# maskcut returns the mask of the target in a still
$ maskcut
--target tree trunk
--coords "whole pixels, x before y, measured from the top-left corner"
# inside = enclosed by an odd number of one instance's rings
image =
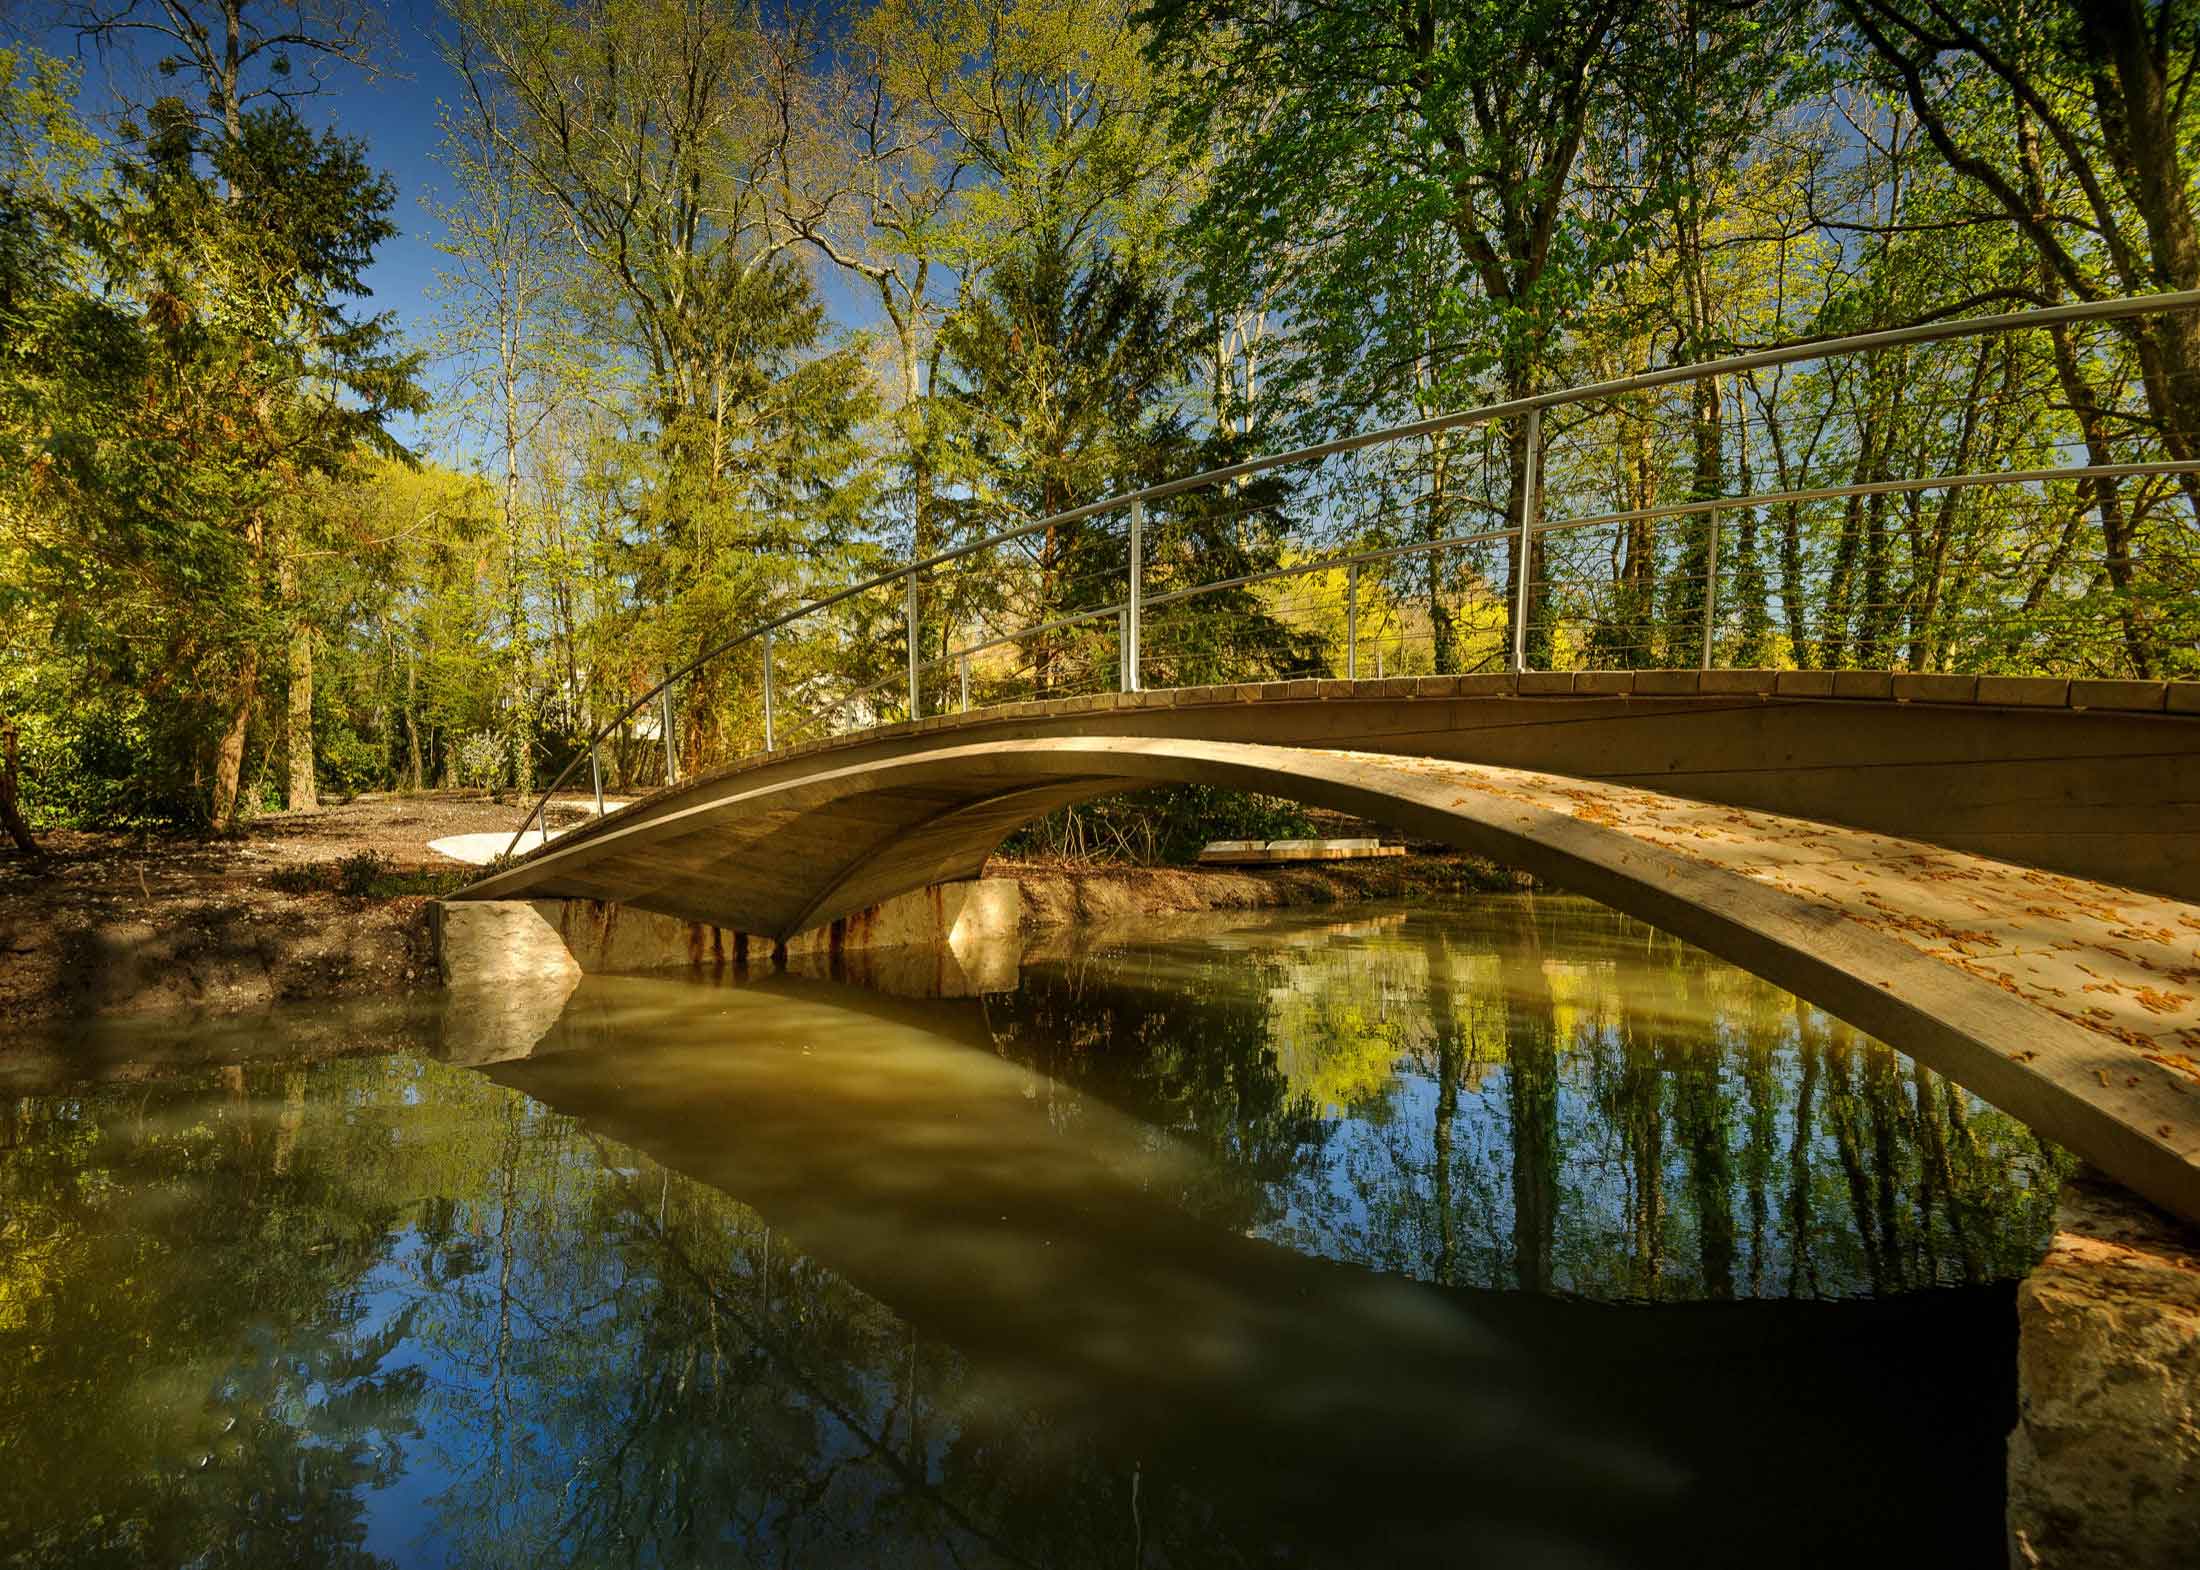
[[[247,650],[236,685],[231,719],[217,746],[215,755],[211,815],[214,827],[225,832],[234,827],[240,806],[239,787],[249,721],[257,690],[258,650]]]
[[[2118,483],[2113,477],[2098,477],[2084,483],[2092,495],[2101,527],[2105,570],[2115,593],[2125,652],[2135,676],[2148,678],[2156,667],[2150,640],[2134,604],[2136,554]],[[2103,467],[2117,461],[2107,413],[2098,391],[2081,367],[2078,351],[2067,325],[2057,325],[2049,330],[2059,382],[2086,442],[2086,463]]]
[[[310,811],[318,809],[312,714],[313,688],[313,638],[311,624],[301,616],[293,625],[290,652],[290,668],[286,728],[286,748],[288,772],[287,804],[291,811]]]
[[[2135,675],[2151,676],[2154,663],[2146,634],[2135,614],[2133,599],[2133,552],[2118,484],[2112,477],[2087,481],[2101,525],[2106,570],[2116,594],[2124,644]],[[2086,462],[2097,467],[2115,463],[2117,456],[2106,407],[2082,365],[2079,349],[2067,324],[2049,329],[2058,382],[2086,444]],[[2045,184],[2036,129],[2020,103],[2017,116],[2019,161],[2026,199],[2037,215],[2046,213]],[[2051,304],[2059,302],[2063,291],[2056,271],[2043,262],[2040,269],[2043,294]],[[2190,448],[2180,446],[2174,420],[2164,428],[2172,456],[2185,457]],[[2189,242],[2189,220],[2183,228]]]
[[[1717,524],[1714,514],[1690,514],[1683,525],[1682,569],[1663,663],[1676,668],[1695,666],[1701,659],[1706,620],[1713,610],[1711,535]],[[1691,437],[1692,455],[1691,500],[1718,500],[1724,492],[1723,390],[1717,377],[1704,377],[1691,384]],[[1699,342],[1708,334],[1708,325],[1698,328]]]
[[[1432,550],[1425,554],[1426,586],[1432,645],[1432,671],[1437,674],[1452,674],[1458,669],[1455,646],[1456,626],[1453,611],[1444,598],[1444,585],[1447,571],[1446,552]],[[1426,504],[1423,510],[1422,529],[1424,539],[1431,543],[1445,537],[1451,523],[1446,503],[1448,467],[1436,436],[1429,437]]]
[[[2078,6],[2086,44],[2109,74],[2096,74],[2096,96],[2106,147],[2146,229],[2152,275],[2143,285],[2174,292],[2200,286],[2200,225],[2195,224],[2180,124],[2184,93],[2173,86],[2162,46],[2178,31],[2165,21],[2157,29],[2138,0],[2115,0]],[[2188,458],[2200,449],[2200,322],[2191,311],[2166,312],[2148,320],[2147,390],[2164,427],[2165,443],[2175,458]],[[2188,496],[2200,501],[2188,482]]]
[[[37,844],[19,806],[19,744],[17,727],[12,719],[0,719],[0,824],[21,853],[34,862],[43,860],[43,849]]]
[[[403,712],[408,746],[410,777],[410,789],[417,793],[424,788],[424,771],[422,750],[416,716],[417,690],[417,664],[413,652],[407,648],[407,681]]]
[[[1526,485],[1530,463],[1527,418],[1518,416],[1507,423],[1505,440],[1509,469],[1507,520],[1512,535],[1507,544],[1506,604],[1506,652],[1508,663],[1513,647],[1524,646],[1526,668],[1545,669],[1550,665],[1551,637],[1542,609],[1547,598],[1547,585],[1542,584],[1547,544],[1539,534],[1531,536],[1525,561],[1518,532],[1529,508],[1541,499],[1542,487],[1539,463],[1534,497],[1530,496]],[[1530,380],[1524,365],[1507,376],[1506,399],[1510,401],[1529,396]],[[1522,603],[1521,574],[1527,572],[1525,638],[1520,627]]]
[[[1606,668],[1635,669],[1652,664],[1657,563],[1654,520],[1639,517],[1624,525],[1620,534],[1621,559],[1616,572],[1614,634],[1600,661]],[[1636,397],[1622,410],[1619,425],[1619,463],[1624,511],[1642,511],[1659,505],[1660,477],[1653,436],[1655,410],[1648,398]]]

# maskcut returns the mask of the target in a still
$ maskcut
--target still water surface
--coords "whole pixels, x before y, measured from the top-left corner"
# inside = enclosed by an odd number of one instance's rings
[[[997,964],[979,996],[894,996],[966,985],[927,959],[907,978],[589,979],[569,999],[469,1001],[427,1016],[312,1012],[179,1042],[139,1032],[71,1044],[109,1070],[97,1083],[0,1086],[0,1565],[859,1565],[984,1566],[2000,1564],[2001,1444],[2014,1416],[2013,1282],[2043,1249],[2065,1157],[2017,1123],[1770,986],[1585,901],[1526,896],[1458,906],[1206,921],[1177,935]]]

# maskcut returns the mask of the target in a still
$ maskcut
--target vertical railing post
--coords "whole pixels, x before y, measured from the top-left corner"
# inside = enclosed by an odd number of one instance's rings
[[[905,577],[905,616],[907,631],[908,714],[911,721],[921,719],[921,708],[919,684],[919,639],[917,574],[913,569]]]
[[[958,659],[960,687],[961,711],[967,713],[970,708],[970,671],[968,653],[963,653]]]
[[[1140,650],[1142,623],[1142,541],[1145,511],[1143,499],[1134,498],[1130,506],[1128,556],[1128,588],[1124,658],[1123,691],[1130,692],[1140,691]]]
[[[1346,679],[1357,680],[1357,642],[1358,602],[1361,564],[1356,560],[1348,563],[1347,578],[1347,646]]]
[[[1713,667],[1714,637],[1718,605],[1717,587],[1720,527],[1719,511],[1715,508],[1707,513],[1708,535],[1703,613],[1702,645],[1700,668],[1707,671]]]
[[[590,758],[592,782],[596,814],[598,818],[604,817],[605,809],[599,754],[593,733],[590,740]]]
[[[1517,592],[1514,610],[1513,642],[1511,668],[1516,673],[1527,670],[1528,628],[1529,608],[1532,602],[1533,540],[1538,519],[1537,474],[1539,462],[1540,408],[1530,407],[1525,416],[1521,510],[1517,546]]]
[[[1128,637],[1128,615],[1126,609],[1116,611],[1118,654],[1118,691],[1128,691],[1130,653]]]
[[[673,682],[669,675],[661,694],[662,727],[666,768],[666,783],[669,786],[677,782],[677,774],[674,727]]]
[[[766,629],[762,635],[763,708],[765,749],[769,752],[775,749],[775,692],[773,642],[771,629]]]

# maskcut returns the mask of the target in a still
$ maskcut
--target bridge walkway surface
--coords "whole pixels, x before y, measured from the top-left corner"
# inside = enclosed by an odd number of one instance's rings
[[[1187,781],[1286,795],[1473,850],[1634,914],[1793,990],[1966,1085],[2170,1210],[2200,1220],[2200,906],[2192,902],[2200,776],[2200,690],[2185,684],[1926,678],[1904,699],[1899,675],[1842,672],[1843,700],[1830,673],[1643,673],[1291,683],[1079,698],[927,719],[761,756],[655,793],[482,879],[467,897],[609,899],[770,937],[784,937],[926,884],[976,874],[1005,833],[1051,807],[1145,785]]]

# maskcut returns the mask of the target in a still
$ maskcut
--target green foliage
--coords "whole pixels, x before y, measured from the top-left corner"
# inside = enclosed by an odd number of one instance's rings
[[[392,764],[383,744],[356,728],[347,715],[332,722],[324,713],[317,713],[313,741],[318,777],[339,795],[352,796],[377,788],[389,782]]]
[[[242,113],[233,136],[210,137],[178,102],[153,105],[146,134],[111,148],[115,179],[80,192],[53,183],[47,171],[80,137],[51,102],[13,83],[8,91],[43,114],[49,158],[15,158],[0,238],[0,330],[13,350],[0,364],[0,438],[12,456],[0,481],[0,548],[8,558],[0,618],[69,668],[71,701],[125,708],[133,696],[159,717],[147,738],[141,799],[167,813],[225,821],[234,814],[260,668],[280,634],[276,579],[306,528],[292,506],[304,476],[338,470],[362,446],[395,452],[383,429],[391,415],[421,410],[417,355],[396,348],[390,318],[360,318],[349,309],[375,247],[391,234],[392,186],[368,168],[361,142],[309,131],[282,107]]]
[[[126,691],[103,689],[76,699],[55,697],[12,704],[20,714],[25,813],[34,830],[93,827],[110,829],[169,824],[188,817],[192,804],[187,794],[161,794],[172,782],[162,765],[173,739],[165,733],[158,712],[142,698]]]
[[[501,738],[492,732],[485,730],[471,733],[460,738],[456,744],[455,769],[461,783],[482,789],[497,788],[503,783],[506,759]]]
[[[1184,396],[1198,329],[1187,302],[1153,264],[1094,245],[1073,252],[1059,235],[1040,234],[1002,257],[988,283],[948,325],[941,344],[957,378],[945,396],[966,467],[991,481],[968,500],[946,504],[947,512],[972,511],[969,533],[1001,515],[1048,516],[1085,501],[1228,462],[1248,445],[1240,437],[1195,429]],[[1228,494],[1197,493],[1150,510],[1142,558],[1148,594],[1257,572],[1278,564],[1284,519],[1282,482],[1265,480]],[[1148,675],[1159,684],[1192,684],[1225,667],[1239,680],[1305,668],[1312,660],[1310,639],[1271,616],[1255,595],[1239,591],[1200,597],[1178,613]],[[1128,538],[1120,517],[1061,524],[1043,538],[1028,583],[1005,577],[964,590],[954,603],[963,616],[1021,592],[1031,620],[1042,621],[1117,601],[1128,571]],[[1069,638],[1027,646],[1039,690],[1076,690],[1092,673],[1075,667],[1076,645]]]
[[[398,870],[385,855],[368,848],[332,861],[317,861],[281,866],[268,875],[268,884],[279,892],[295,895],[330,893],[356,898],[446,897],[507,864],[501,857],[484,868],[463,867],[446,870]]]
[[[389,863],[383,855],[371,849],[363,849],[338,859],[334,865],[334,886],[337,893],[361,897],[371,892],[389,870]]]
[[[25,49],[0,51],[0,696],[22,724],[36,822],[223,822],[315,774],[333,789],[536,785],[666,674],[777,614],[894,562],[1289,445],[1782,341],[2018,304],[2200,286],[2193,206],[2200,106],[2146,85],[2190,77],[2195,45],[2178,6],[1711,3],[1673,10],[1601,0],[1445,1],[1410,12],[1178,0],[1094,8],[1062,0],[875,0],[845,15],[689,7],[672,0],[450,0],[451,60],[468,91],[444,118],[451,187],[433,441],[460,464],[416,466],[389,438],[392,418],[425,410],[424,362],[360,304],[365,268],[393,232],[392,190],[360,142],[290,112],[275,39],[247,14],[243,78],[194,45],[175,60],[181,91],[99,131],[78,112],[75,68]],[[1166,498],[1145,509],[1142,568],[1147,600],[1360,546],[1386,550],[1353,579],[1361,675],[1497,668],[1519,630],[1534,664],[1623,667],[1718,662],[2178,677],[2200,674],[2200,476],[2177,474],[1757,506],[1545,536],[1519,561],[1518,520],[1650,511],[1677,502],[1986,470],[2187,459],[2200,448],[2200,313],[1912,349],[1671,386],[1550,414],[1531,456],[1526,421],[1435,433]],[[992,642],[967,673],[974,703],[1113,688],[1129,543],[1121,513],[1063,523],[925,575],[913,614],[927,711],[963,700],[956,649]],[[1139,651],[1148,686],[1343,673],[1346,578],[1327,570],[1150,606]],[[899,585],[782,627],[772,642],[781,741],[898,716],[909,627]],[[762,744],[762,648],[753,638],[676,684],[669,719],[682,771],[708,768]],[[667,767],[656,706],[611,728],[600,757],[608,790],[647,788]],[[1056,826],[1159,853],[1176,829],[1087,813]],[[838,269],[875,328],[832,319],[808,263]],[[363,58],[334,8],[328,59]]]
[[[1205,845],[1216,840],[1307,837],[1312,828],[1305,807],[1284,799],[1199,785],[1175,785],[1131,792],[1056,811],[1016,831],[1002,845],[999,853],[1007,857],[1152,864],[1191,864]]]

